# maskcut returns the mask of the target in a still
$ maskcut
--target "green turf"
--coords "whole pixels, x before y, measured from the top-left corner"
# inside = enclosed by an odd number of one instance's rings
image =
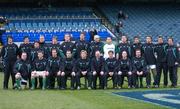
[[[103,90],[73,90],[75,91],[67,90],[63,90],[65,91],[59,90],[44,90],[46,91],[38,90],[33,90],[35,91],[27,90],[20,90],[22,91],[9,89],[10,90],[3,90],[2,87],[3,74],[1,72],[0,75],[0,109],[167,109],[164,107],[160,106],[149,103],[146,103],[141,101],[133,100],[126,98],[118,96],[112,94],[112,92],[135,91],[156,90],[158,90],[158,89],[127,89],[115,90],[111,89]],[[159,88],[160,91],[161,90],[166,90],[171,88]],[[179,79],[178,84],[180,84],[180,80]],[[111,82],[108,83],[111,84]]]

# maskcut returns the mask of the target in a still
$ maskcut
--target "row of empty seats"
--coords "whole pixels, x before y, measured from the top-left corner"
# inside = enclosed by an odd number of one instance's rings
[[[127,19],[122,21],[123,23],[123,27],[121,30],[122,33],[127,34],[131,38],[135,36],[136,35],[138,35],[142,37],[143,40],[146,35],[151,35],[155,38],[152,39],[157,39],[157,36],[160,35],[164,36],[166,38],[170,36],[173,36],[176,42],[179,42],[180,36],[180,9],[178,4],[174,5],[144,5],[138,4],[140,5],[126,5],[106,6],[100,6],[100,8],[109,20],[115,25],[118,21],[117,15],[120,10],[124,11],[122,12],[128,15],[128,17]]]

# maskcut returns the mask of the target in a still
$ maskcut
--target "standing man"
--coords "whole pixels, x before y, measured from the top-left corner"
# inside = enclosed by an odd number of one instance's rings
[[[146,61],[148,70],[149,70],[149,73],[151,71],[153,75],[153,79],[154,79],[153,85],[155,85],[156,76],[157,74],[156,69],[156,65],[155,50],[155,46],[152,42],[152,37],[151,36],[147,36],[146,38],[146,42],[143,46],[143,49],[144,57]]]
[[[7,41],[8,39],[8,44],[4,46],[3,46],[0,56],[2,57],[4,68],[4,80],[3,87],[4,89],[8,89],[8,85],[10,74],[12,79],[12,84],[14,87],[15,80],[15,76],[13,72],[13,68],[15,63],[17,59],[18,53],[18,47],[17,45],[13,43],[13,40],[12,36],[8,36]]]
[[[66,57],[66,53],[69,49],[72,53],[73,58],[76,52],[76,48],[75,50],[74,44],[75,43],[71,42],[71,38],[70,34],[65,34],[64,38],[64,42],[60,45],[60,55],[63,59],[64,58]]]
[[[49,46],[48,45],[45,41],[45,36],[44,35],[40,35],[39,40],[39,44],[41,49],[45,49],[43,50],[44,52],[44,58],[48,58],[48,50]]]
[[[155,82],[155,86],[156,88],[159,87],[161,78],[162,71],[163,71],[164,79],[164,87],[167,87],[168,83],[168,71],[167,66],[166,53],[168,45],[165,43],[164,44],[163,38],[164,37],[160,36],[158,38],[158,44],[156,44],[155,51],[157,58],[156,57],[157,63],[156,61],[157,70],[157,74]]]
[[[134,39],[134,41],[131,47],[132,57],[135,57],[137,55],[135,53],[137,49],[141,50],[141,55],[143,55],[142,52],[142,45],[138,36],[135,36]]]
[[[49,45],[48,52],[48,56],[52,56],[52,49],[56,49],[56,50],[58,54],[59,57],[60,55],[60,44],[58,43],[57,36],[53,36],[52,41],[53,42]]]
[[[171,87],[176,88],[177,86],[177,81],[178,77],[177,73],[178,63],[179,55],[177,47],[174,45],[173,38],[171,37],[169,38],[168,39],[168,43],[167,54],[166,58],[167,56],[166,60],[167,58],[167,63],[170,79],[171,83],[172,83]]]
[[[103,42],[100,41],[100,36],[99,35],[95,35],[94,38],[94,40],[95,41],[91,42],[90,47],[90,56],[91,58],[95,57],[95,52],[98,51],[100,52],[101,56],[103,56],[103,46],[104,46]]]
[[[131,57],[131,47],[129,43],[128,44],[128,40],[127,36],[122,36],[121,38],[121,42],[120,43],[117,47],[117,52],[116,57],[117,59],[121,59],[122,57],[122,55],[121,55],[123,51],[126,51],[129,58]]]
[[[106,43],[103,48],[104,55],[105,61],[109,56],[109,51],[112,51],[113,53],[113,57],[115,57],[116,50],[116,46],[112,43],[112,38],[111,37],[107,37],[106,42]]]
[[[31,61],[30,60],[31,56],[30,58],[31,55],[31,51],[33,47],[33,46],[31,43],[30,45],[29,38],[30,37],[26,36],[24,37],[24,41],[21,45],[20,43],[19,52],[19,56],[21,56],[22,52],[26,52],[27,54],[27,60]]]
[[[82,50],[86,50],[88,54],[89,55],[89,51],[90,53],[89,48],[89,43],[85,40],[85,36],[86,37],[84,32],[83,31],[80,35],[80,39],[75,43],[76,53],[76,58],[80,58],[80,54]],[[89,57],[89,56],[88,56],[88,57]]]

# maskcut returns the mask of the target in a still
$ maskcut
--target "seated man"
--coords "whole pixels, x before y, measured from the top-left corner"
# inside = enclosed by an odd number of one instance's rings
[[[43,56],[43,51],[38,51],[38,59],[36,59],[33,63],[32,68],[31,79],[32,87],[31,88],[32,90],[35,89],[35,78],[43,78],[42,83],[43,87],[42,85],[42,89],[45,90],[46,86],[46,77],[48,76],[49,72],[47,70],[47,61]]]
[[[48,85],[49,90],[50,89],[54,89],[55,85],[55,79],[57,76],[58,80],[57,78],[58,82],[58,86],[59,88],[61,87],[60,84],[60,77],[61,79],[60,75],[62,70],[63,63],[61,59],[60,58],[59,56],[58,58],[58,54],[57,49],[53,48],[51,51],[51,56],[48,60],[47,71],[49,72],[48,79],[48,83],[47,81]]]
[[[141,50],[139,49],[138,48],[135,52],[135,56],[132,60],[133,68],[133,82],[134,86],[139,87],[139,79],[140,81],[140,85],[141,89],[143,86],[143,82],[142,84],[143,80],[143,77],[146,77],[146,80],[147,88],[151,87],[150,86],[150,80],[151,82],[150,78],[150,74],[147,69],[146,61],[145,61],[144,57],[141,56]]]
[[[81,83],[80,82],[80,78],[83,77],[87,78],[88,80],[88,89],[91,89],[92,85],[91,79],[92,81],[92,76],[90,68],[91,64],[90,66],[90,59],[87,58],[87,52],[84,50],[82,50],[80,54],[81,56],[82,57],[77,60],[75,65],[76,65],[74,68],[73,72],[76,72],[77,88],[79,91]]]
[[[114,55],[113,51],[109,51],[108,54],[109,56],[106,60],[106,66],[107,76],[106,80],[105,85],[107,88],[107,83],[108,77],[112,77],[113,84],[113,88],[117,88],[117,72],[115,71],[117,66],[117,61],[115,57],[112,55]]]
[[[15,88],[21,89],[22,87],[25,88],[26,88],[27,84],[27,82],[30,78],[31,70],[31,65],[29,61],[27,59],[27,54],[26,52],[22,52],[21,54],[21,58],[17,60],[14,66],[14,70],[15,76],[16,81]]]
[[[118,74],[117,73],[118,77],[117,75],[118,80],[117,78],[118,82],[118,87],[119,89],[123,87],[122,86],[124,82],[124,77],[127,77],[128,81],[128,88],[132,88],[133,87],[132,80],[132,67],[131,60],[129,59],[126,51],[123,51],[121,55],[122,55],[122,57],[119,61],[118,63],[117,70],[116,70]]]
[[[62,72],[60,76],[61,76],[61,85],[62,85],[61,89],[66,89],[67,85],[66,82],[67,84],[67,78],[70,77],[71,77],[71,88],[73,91],[75,83],[76,82],[75,77],[76,75],[74,71],[73,70],[73,69],[75,65],[75,61],[72,57],[72,54],[70,50],[69,49],[66,53],[66,57],[63,62],[64,66],[63,67]]]
[[[101,54],[99,50],[95,52],[95,56],[96,57],[92,58],[91,65],[91,69],[93,73],[92,76],[93,74],[93,89],[96,89],[97,79],[98,76],[100,81],[100,83],[99,81],[100,85],[100,89],[106,89],[107,88],[106,85],[106,78],[107,74],[105,72],[105,61],[103,57],[102,58]]]

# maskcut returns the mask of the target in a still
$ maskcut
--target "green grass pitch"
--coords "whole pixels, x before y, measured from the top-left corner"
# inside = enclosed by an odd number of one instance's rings
[[[3,79],[3,73],[0,73],[0,109],[166,109],[166,107],[161,106],[149,103],[146,103],[141,101],[133,100],[126,98],[118,96],[112,94],[112,92],[135,91],[157,90],[163,90],[172,89],[170,88],[163,88],[155,89],[153,88],[149,89],[143,88],[145,89],[126,89],[127,85],[125,85],[125,89],[115,90],[111,89],[103,90],[83,90],[85,89],[78,90],[74,90],[74,91],[67,89],[69,90],[47,90],[43,91],[38,89],[33,91],[29,90],[14,90],[10,89],[8,90],[4,90],[2,89]],[[112,87],[112,82],[108,81],[109,86],[107,87]],[[178,84],[180,84],[180,80],[179,78]],[[180,72],[178,72],[179,77],[180,76]],[[11,84],[11,82],[8,83]],[[180,87],[177,88],[180,89]],[[161,81],[162,83],[162,78]]]

